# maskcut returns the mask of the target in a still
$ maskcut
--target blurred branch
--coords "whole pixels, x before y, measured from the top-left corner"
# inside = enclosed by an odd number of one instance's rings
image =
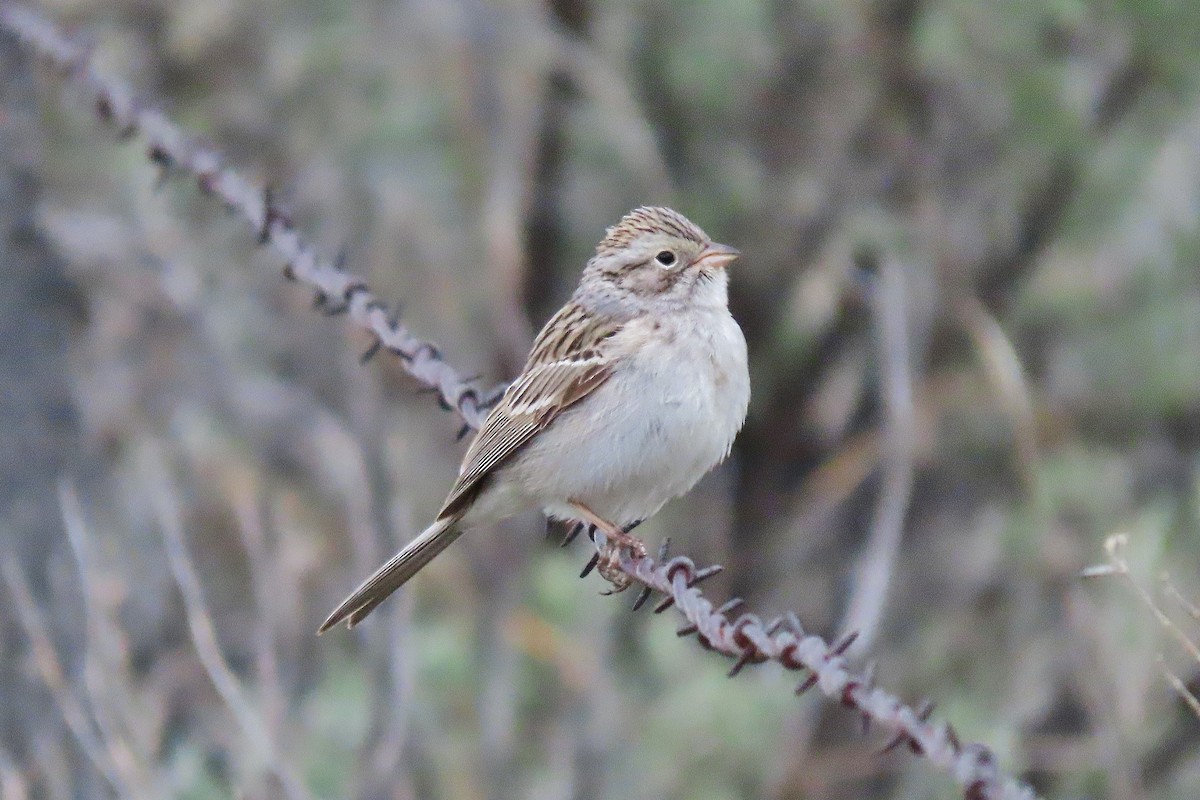
[[[27,800],[30,795],[29,788],[20,768],[5,750],[0,749],[0,799],[5,800]]]
[[[1185,703],[1196,717],[1200,719],[1200,700],[1187,686],[1180,677],[1167,667],[1164,657],[1160,654],[1155,660],[1163,674],[1164,678],[1177,694]]]
[[[1001,408],[1012,423],[1016,440],[1016,448],[1022,476],[1027,488],[1032,491],[1036,485],[1036,469],[1038,456],[1037,432],[1032,395],[1017,349],[999,322],[975,296],[967,296],[960,299],[956,309],[959,322],[968,333],[980,357],[985,374],[996,390]]]
[[[118,731],[115,709],[129,709],[127,693],[116,686],[116,676],[124,673],[116,663],[122,650],[120,635],[99,606],[99,597],[90,553],[88,532],[77,492],[73,484],[65,480],[60,482],[58,493],[63,521],[75,560],[85,616],[85,641],[83,659],[83,683],[88,695],[94,720],[115,770],[121,775],[124,783],[137,797],[153,794],[154,783],[143,767],[153,761],[143,752],[135,754],[131,748],[136,739]]]
[[[1000,310],[1011,298],[1036,264],[1036,257],[1053,238],[1059,229],[1080,182],[1080,165],[1076,160],[1066,156],[1060,156],[1046,169],[1045,176],[1031,191],[1020,210],[1017,234],[1010,248],[985,258],[979,266],[976,280],[977,294],[984,306],[993,312]]]
[[[1193,602],[1182,596],[1180,591],[1174,583],[1169,574],[1162,575],[1162,582],[1165,593],[1178,603],[1193,620],[1200,621],[1200,608]]]
[[[984,306],[992,312],[998,311],[1014,297],[1019,286],[1035,267],[1038,256],[1060,230],[1069,208],[1080,190],[1084,169],[1083,159],[1076,153],[1066,151],[1055,157],[1044,172],[1045,177],[1034,186],[1020,209],[1017,233],[1010,247],[983,260],[979,265],[976,279],[977,295]],[[1091,133],[1099,140],[1111,134],[1146,91],[1153,85],[1154,72],[1146,62],[1145,53],[1134,51],[1124,63],[1112,70],[1093,107]]]
[[[255,599],[257,624],[254,639],[256,647],[256,672],[261,695],[262,715],[267,735],[274,741],[279,738],[286,708],[287,698],[280,681],[278,650],[279,615],[281,611],[286,611],[289,604],[276,602],[281,590],[277,554],[270,552],[263,520],[262,491],[256,481],[246,481],[249,485],[231,497],[230,502],[237,521],[236,527],[249,563],[252,588]]]
[[[355,574],[366,574],[413,535],[413,521],[409,512],[411,501],[402,484],[389,473],[385,413],[387,407],[378,374],[363,373],[350,359],[342,360],[344,379],[348,386],[348,419],[334,414],[324,415],[322,441],[337,442],[341,475],[335,478],[345,517],[345,531],[349,537]],[[411,796],[415,764],[409,759],[412,721],[411,689],[416,650],[410,645],[414,593],[402,593],[382,612],[381,625],[388,633],[384,636],[364,636],[362,658],[370,679],[382,698],[371,707],[357,765],[353,768],[354,783],[348,797]],[[306,622],[298,625],[306,639],[312,634]],[[293,610],[298,612],[301,607],[298,597]]]
[[[899,551],[914,481],[915,416],[911,369],[910,323],[903,266],[893,257],[870,251],[858,259],[865,298],[869,299],[874,323],[875,356],[880,376],[879,396],[883,419],[878,430],[858,439],[859,444],[848,448],[822,469],[850,467],[843,489],[821,499],[824,504],[840,502],[855,487],[882,464],[882,483],[875,506],[870,533],[857,559],[849,600],[841,626],[843,636],[855,631],[858,635],[847,653],[859,655],[869,650],[882,621]],[[823,709],[811,705],[793,719],[789,736],[791,749],[807,756],[790,763],[788,775],[776,787],[781,797],[799,777],[798,771],[807,767],[807,757]],[[801,528],[812,513],[794,516],[793,528]]]
[[[628,162],[634,165],[646,191],[653,195],[670,194],[672,184],[665,158],[658,144],[654,128],[642,110],[637,97],[629,90],[627,81],[614,66],[578,37],[556,31],[553,41],[556,51],[557,63],[586,96],[603,112],[598,119],[610,139]]]
[[[38,121],[39,85],[35,69],[16,36],[0,30],[0,263],[3,273],[0,295],[0,436],[0,554],[13,560],[38,601],[48,602],[55,588],[51,582],[65,549],[54,485],[63,471],[86,472],[89,456],[85,451],[68,350],[85,308],[80,288],[68,274],[67,265],[38,224],[44,206],[43,181],[51,160],[44,126]],[[50,796],[49,783],[80,784],[100,793],[105,780],[92,769],[85,754],[77,756],[71,741],[74,735],[59,712],[53,691],[44,691],[42,678],[23,656],[23,625],[12,602],[0,602],[0,752],[27,771],[21,776],[6,769],[1,779],[5,799],[28,791],[34,797]],[[61,605],[43,607],[52,633],[65,648],[83,637],[73,596]]]
[[[301,800],[310,796],[308,791],[282,759],[278,748],[261,716],[253,707],[242,686],[223,656],[198,576],[186,548],[179,500],[168,476],[168,467],[161,453],[155,449],[144,471],[166,550],[171,571],[183,600],[190,634],[196,652],[214,687],[234,717],[247,740],[260,751],[269,769],[279,780],[286,796],[292,800]]]
[[[98,74],[82,49],[34,12],[9,6],[0,13],[0,23],[91,92],[101,119],[129,136],[139,135],[149,143],[148,155],[156,164],[194,175],[203,191],[213,194],[249,222],[264,244],[269,244],[289,263],[284,273],[314,289],[319,309],[343,314],[375,335],[379,345],[397,353],[409,374],[438,391],[446,409],[456,409],[470,427],[478,427],[488,403],[444,361],[436,347],[419,339],[392,318],[363,282],[341,270],[337,264],[321,260],[266,193],[226,167],[217,151],[196,144],[166,117],[135,102],[127,86]],[[653,591],[667,596],[655,609],[658,613],[675,604],[688,623],[677,632],[681,636],[695,634],[703,647],[737,660],[729,674],[735,675],[748,665],[774,660],[788,670],[809,672],[796,693],[815,689],[855,711],[890,735],[886,751],[903,745],[949,774],[961,785],[968,800],[1032,800],[1034,792],[1000,772],[993,751],[979,743],[962,743],[950,725],[931,723],[932,703],[915,709],[874,685],[873,671],[852,669],[846,655],[858,634],[846,635],[833,644],[805,632],[793,613],[764,624],[755,614],[730,615],[742,602],[734,600],[716,609],[695,584],[721,570],[717,566],[699,569],[685,556],[667,560],[665,545],[657,557],[620,555],[615,566],[642,588],[634,609],[643,605]],[[146,472],[158,485],[153,493],[173,573],[183,596],[194,643],[209,675],[249,737],[274,757],[275,750],[219,649],[197,577],[185,547],[178,505],[161,463]],[[273,757],[272,764],[292,796],[303,796],[303,791]],[[583,573],[589,573],[602,555],[612,558],[602,535],[596,537],[597,553]]]
[[[911,350],[903,268],[894,258],[884,257],[879,264],[879,274],[872,297],[876,323],[875,340],[881,375],[881,397],[884,420],[883,487],[876,507],[870,536],[857,565],[854,588],[842,628],[844,632],[855,631],[860,634],[856,646],[858,653],[868,649],[880,624],[885,607],[912,492],[914,475],[915,419],[911,370]]]
[[[35,601],[26,578],[14,557],[7,557],[3,563],[3,577],[15,605],[18,619],[31,646],[33,663],[40,679],[52,697],[75,740],[91,762],[119,796],[132,796],[130,787],[125,784],[122,776],[113,763],[109,751],[101,740],[85,707],[76,695],[69,682],[50,636],[50,629]]]

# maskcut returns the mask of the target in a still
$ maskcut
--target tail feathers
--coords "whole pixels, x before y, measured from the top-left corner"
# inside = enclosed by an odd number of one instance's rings
[[[436,521],[409,543],[365,581],[335,609],[319,628],[317,633],[323,633],[344,620],[351,629],[360,622],[390,595],[418,572],[461,535],[462,531],[456,524],[457,520],[452,518],[444,518]]]

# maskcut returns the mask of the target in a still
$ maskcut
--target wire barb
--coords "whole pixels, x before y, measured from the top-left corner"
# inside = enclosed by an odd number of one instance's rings
[[[962,751],[962,745],[955,729],[951,723],[945,723],[944,732],[947,740],[954,752],[958,753]]]
[[[653,612],[655,614],[660,614],[673,606],[675,602],[675,597],[668,595],[654,607]]]
[[[717,564],[713,564],[696,572],[688,586],[694,586],[709,578],[719,574],[724,571],[724,566]]]
[[[851,631],[835,642],[831,647],[831,654],[838,656],[844,655],[846,651],[850,648],[860,635],[859,631]]]
[[[871,661],[865,668],[862,681],[857,688],[868,692],[874,689],[878,665],[876,661]],[[871,722],[871,717],[867,714],[863,713],[861,716],[861,732],[864,737],[868,736],[870,732]],[[843,704],[849,706],[853,707],[853,698],[847,698],[844,693]]]
[[[274,215],[273,192],[270,186],[265,186],[262,191],[262,205],[261,226],[258,235],[258,242],[259,246],[268,244],[271,237],[271,225],[274,219]]]
[[[727,601],[715,610],[715,614],[721,616],[727,617],[735,610],[741,607],[745,604],[743,598],[736,597]]]
[[[819,679],[819,674],[814,672],[798,685],[794,692],[795,695],[799,696],[804,694],[813,688],[817,683]]]
[[[733,667],[727,672],[727,678],[734,678],[744,667],[752,662],[758,654],[753,645],[750,645],[737,660]]]
[[[380,350],[382,346],[382,340],[376,337],[364,352],[359,356],[359,363],[364,365],[372,359]]]
[[[906,731],[902,730],[896,732],[878,752],[879,756],[889,753],[894,750],[906,741],[908,736]]]

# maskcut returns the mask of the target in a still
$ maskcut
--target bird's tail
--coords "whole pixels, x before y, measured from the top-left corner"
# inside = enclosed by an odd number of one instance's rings
[[[462,534],[457,518],[440,518],[410,542],[366,580],[335,609],[319,628],[317,633],[323,633],[344,620],[351,629],[360,622],[391,594],[411,578]]]

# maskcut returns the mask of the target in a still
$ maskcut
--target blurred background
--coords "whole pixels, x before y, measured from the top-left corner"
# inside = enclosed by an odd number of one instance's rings
[[[496,385],[515,374],[538,327],[567,298],[602,231],[637,204],[669,204],[745,254],[732,271],[732,306],[749,339],[754,400],[730,461],[640,529],[652,547],[669,535],[677,552],[727,568],[707,589],[716,602],[738,593],[767,618],[790,609],[822,635],[860,627],[883,685],[914,702],[930,697],[964,737],[995,747],[1003,767],[1054,799],[1200,797],[1200,722],[1177,692],[1200,688],[1200,665],[1176,639],[1196,640],[1200,594],[1200,5],[1180,0],[804,0],[405,2],[51,0],[40,8],[94,44],[96,59],[276,193],[323,252],[337,252],[462,372]],[[358,630],[312,635],[333,604],[434,514],[462,456],[457,426],[386,354],[361,367],[367,336],[312,311],[310,294],[279,279],[279,263],[189,180],[162,181],[140,145],[120,143],[63,82],[29,63],[7,35],[0,37],[0,332],[0,498],[0,791],[4,799],[105,797],[606,798],[944,798],[958,795],[951,780],[905,752],[880,757],[855,718],[817,697],[792,698],[796,677],[766,665],[726,680],[727,662],[674,635],[675,619],[629,614],[633,593],[602,599],[602,580],[577,580],[588,548],[558,549],[535,515],[468,535]],[[1080,580],[1113,533],[1127,532],[1129,573],[1177,627],[1164,628],[1123,577]]]

